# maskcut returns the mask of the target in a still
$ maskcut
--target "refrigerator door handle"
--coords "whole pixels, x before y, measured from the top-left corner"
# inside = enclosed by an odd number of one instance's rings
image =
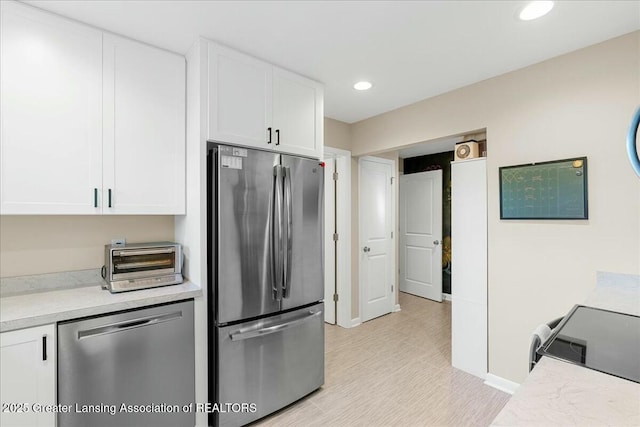
[[[296,326],[316,317],[320,316],[323,312],[321,310],[315,312],[311,311],[306,316],[281,324],[271,326],[255,330],[233,332],[229,335],[232,341],[239,341],[252,338],[264,336],[282,331]]]
[[[284,167],[284,203],[286,215],[285,223],[286,225],[285,234],[284,265],[284,275],[283,298],[288,298],[290,294],[292,263],[292,217],[293,219],[292,205],[291,169],[287,167]]]
[[[271,250],[272,268],[273,272],[272,276],[273,280],[272,286],[273,294],[275,300],[280,300],[282,296],[280,291],[283,281],[283,225],[283,188],[282,190],[283,181],[282,177],[283,173],[283,167],[277,164],[274,168],[274,197],[272,223]]]

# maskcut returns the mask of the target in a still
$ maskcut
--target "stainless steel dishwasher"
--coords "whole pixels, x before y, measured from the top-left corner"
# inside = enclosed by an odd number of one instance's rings
[[[122,426],[169,426],[174,427],[195,425],[195,413],[187,410],[186,406],[195,401],[194,325],[193,300],[112,314],[58,323],[58,403],[71,409],[68,413],[60,412],[58,418],[58,427],[75,426],[109,427]]]

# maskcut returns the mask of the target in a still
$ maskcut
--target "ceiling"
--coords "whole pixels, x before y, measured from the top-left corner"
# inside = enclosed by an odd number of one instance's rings
[[[154,45],[184,54],[200,35],[325,83],[325,116],[351,123],[367,118],[574,50],[640,29],[640,1],[557,1],[554,10],[539,20],[524,22],[515,17],[525,1],[207,1],[37,0],[24,2]],[[373,89],[359,93],[351,87],[357,80],[373,81]]]

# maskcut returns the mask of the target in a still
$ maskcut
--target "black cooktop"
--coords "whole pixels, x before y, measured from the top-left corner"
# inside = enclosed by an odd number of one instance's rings
[[[563,320],[549,339],[538,351],[539,354],[567,361],[595,370],[640,383],[640,317],[638,316],[578,305],[576,305]]]

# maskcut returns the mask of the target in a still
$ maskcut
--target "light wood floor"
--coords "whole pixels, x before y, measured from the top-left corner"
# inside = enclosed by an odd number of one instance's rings
[[[507,402],[509,395],[485,385],[482,380],[451,367],[451,304],[434,302],[407,294],[400,293],[401,311],[372,320],[355,328],[347,329],[327,324],[325,335],[326,345],[325,384],[322,388],[296,403],[258,422],[259,426],[444,426],[487,426]]]

